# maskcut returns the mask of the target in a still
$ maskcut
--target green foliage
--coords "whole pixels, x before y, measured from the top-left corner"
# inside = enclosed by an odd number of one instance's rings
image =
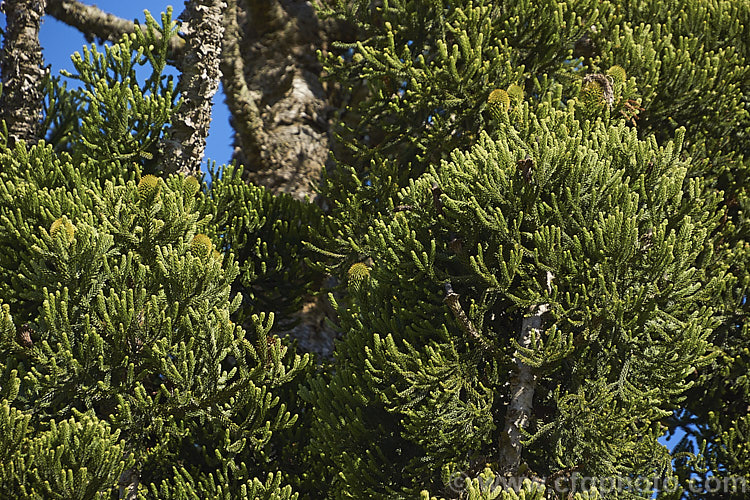
[[[239,486],[227,487],[226,476],[219,472],[215,475],[209,474],[207,478],[197,481],[184,469],[174,469],[174,476],[171,480],[163,482],[158,488],[152,486],[151,495],[155,498],[166,500],[199,500],[207,498],[227,500],[295,500],[299,496],[292,491],[290,486],[281,487],[281,474],[269,474],[265,482],[255,479]]]
[[[301,307],[304,299],[321,288],[324,276],[313,264],[319,255],[306,246],[304,242],[317,242],[321,233],[326,234],[328,229],[321,210],[314,205],[298,201],[285,194],[275,196],[263,188],[248,184],[241,178],[242,169],[230,166],[213,173],[210,191],[198,200],[199,212],[213,220],[206,233],[213,238],[222,253],[233,252],[240,266],[240,275],[233,285],[243,298],[243,308],[238,313],[238,322],[244,323],[250,315],[273,310],[280,318],[279,333],[294,326],[294,315]]]
[[[133,459],[126,454],[123,441],[118,441],[118,431],[112,432],[110,426],[93,416],[84,414],[77,417],[59,421],[51,420],[46,431],[32,433],[29,424],[31,416],[20,411],[3,400],[0,412],[0,429],[3,437],[2,450],[3,459],[0,463],[0,492],[6,497],[65,499],[101,499],[108,498],[113,484],[117,482],[120,473],[124,468],[132,466]]]
[[[221,191],[240,187],[236,176],[215,180],[216,191],[205,190],[198,179],[177,175],[161,178],[147,172],[159,172],[137,158],[156,145],[161,130],[174,109],[170,83],[164,86],[160,76],[166,56],[166,35],[156,44],[154,20],[148,20],[148,33],[125,38],[102,54],[95,51],[75,60],[83,89],[59,98],[75,101],[78,125],[65,134],[50,134],[59,141],[0,150],[0,247],[2,251],[0,297],[0,394],[3,398],[2,497],[110,498],[123,478],[138,477],[140,497],[191,498],[224,497],[296,499],[272,451],[274,434],[293,427],[297,418],[287,386],[309,371],[310,355],[301,356],[272,333],[274,310],[242,302],[243,297],[233,286],[240,283],[263,297],[263,278],[271,272],[282,272],[282,261],[303,245],[283,237],[308,229],[299,213],[315,220],[314,211],[290,199],[277,200],[260,188],[246,186],[247,199],[230,201]],[[135,65],[147,62],[154,66],[154,74],[143,87],[135,81]],[[253,214],[256,225],[244,224],[233,233],[222,217]]]
[[[644,109],[639,113],[638,126],[643,135],[652,135],[661,140],[678,127],[687,128],[685,148],[694,159],[688,175],[702,177],[711,188],[722,193],[724,214],[716,235],[714,273],[729,271],[737,280],[715,297],[722,323],[709,338],[723,353],[711,366],[697,372],[695,387],[690,391],[685,410],[676,415],[671,425],[688,433],[676,451],[699,452],[692,440],[705,444],[705,470],[699,471],[680,459],[680,473],[685,485],[691,474],[697,474],[704,483],[711,474],[716,478],[742,477],[746,475],[741,452],[726,442],[737,443],[737,438],[728,439],[730,429],[738,430],[747,416],[750,397],[744,382],[748,360],[747,300],[750,258],[747,183],[750,153],[747,140],[750,129],[750,67],[747,62],[750,55],[750,3],[726,1],[704,2],[614,2],[614,15],[602,19],[597,31],[590,35],[597,49],[590,61],[592,69],[618,64],[630,75],[637,75]],[[687,491],[689,498],[726,498],[727,492]]]
[[[543,484],[525,478],[514,482],[508,481],[503,482],[502,478],[493,473],[491,469],[487,468],[475,478],[459,478],[454,484],[466,492],[462,498],[473,500],[543,500],[548,497],[544,494],[547,489]],[[574,500],[598,500],[602,498],[595,486],[594,487],[582,492],[573,491],[567,498]],[[428,492],[423,490],[419,498],[423,500],[439,500],[439,497],[431,496]]]
[[[63,72],[63,75],[79,81],[79,88],[70,89],[57,78],[50,79],[46,86],[45,134],[56,149],[69,151],[76,165],[82,162],[94,162],[99,177],[127,176],[138,165],[147,173],[158,173],[159,141],[178,104],[172,76],[163,76],[170,39],[177,35],[177,23],[171,20],[171,8],[161,17],[161,26],[146,12],[145,29],[123,36],[119,43],[104,47],[103,53],[94,46],[83,48],[83,55],[77,52],[71,57],[76,73]],[[147,65],[151,67],[151,74],[142,85],[137,79],[136,70]]]
[[[336,232],[323,247],[331,270],[345,283],[334,296],[344,336],[331,377],[320,377],[304,395],[315,408],[311,454],[336,481],[325,490],[330,497],[414,498],[420,490],[441,491],[448,477],[439,471],[477,473],[482,462],[501,462],[510,387],[519,362],[531,368],[536,378],[533,409],[524,437],[523,463],[537,474],[547,476],[574,468],[589,474],[671,476],[670,457],[656,439],[677,429],[689,432],[674,454],[676,474],[691,499],[711,494],[688,492],[688,479],[746,477],[748,334],[749,236],[747,182],[748,94],[750,2],[656,2],[639,0],[630,2],[389,2],[338,2],[324,13],[356,24],[362,36],[321,57],[332,78],[341,84],[353,104],[342,115],[336,157],[339,163],[322,191],[330,199]],[[528,345],[519,345],[520,326],[540,303],[549,308]],[[356,286],[346,270],[363,261],[371,262],[367,287]],[[462,317],[446,305],[446,283],[458,294]],[[662,498],[678,498],[682,491],[662,493]]]
[[[73,57],[80,89],[70,90],[56,78],[46,82],[45,142],[0,149],[0,497],[112,498],[119,484],[138,478],[137,497],[173,499],[420,498],[522,499],[567,498],[745,498],[740,491],[699,492],[693,486],[707,480],[750,480],[750,333],[747,327],[750,249],[748,174],[750,2],[725,0],[680,2],[579,0],[418,2],[418,0],[330,2],[323,16],[353,24],[359,38],[319,55],[329,77],[351,105],[340,111],[333,165],[321,189],[329,211],[244,183],[240,166],[212,169],[210,181],[182,175],[160,176],[158,143],[179,102],[170,79],[163,76],[169,38],[178,32],[170,12],[100,53],[95,47]],[[316,366],[280,336],[294,327],[304,302],[327,291],[342,335],[331,364]],[[680,487],[606,489],[602,478],[665,480]],[[689,432],[671,454],[659,439],[678,430]],[[139,83],[135,69],[148,64],[152,76]]]
[[[597,51],[590,61],[592,71],[618,64],[630,75],[637,75],[642,94],[642,104],[645,109],[639,121],[640,128],[662,140],[682,125],[687,129],[687,146],[697,158],[748,153],[746,140],[750,123],[747,106],[750,71],[747,62],[750,52],[747,41],[750,34],[750,7],[749,3],[724,0],[709,2],[655,2],[639,1],[611,2],[612,16],[600,17],[597,30],[590,34]]]
[[[250,482],[257,469],[253,468],[252,456],[267,444],[273,431],[292,425],[296,419],[273,394],[273,388],[285,384],[308,362],[277,342],[268,342],[272,316],[254,316],[249,334],[229,319],[241,302],[230,296],[231,285],[240,268],[230,255],[214,260],[211,240],[202,232],[210,220],[197,214],[193,197],[185,197],[184,178],[175,176],[162,180],[144,177],[137,187],[133,180],[121,185],[107,180],[102,188],[84,184],[78,176],[79,187],[71,192],[63,187],[33,186],[37,213],[48,220],[61,210],[61,194],[75,207],[62,218],[38,226],[12,226],[7,214],[30,220],[18,206],[2,208],[3,234],[20,233],[14,255],[21,263],[16,279],[24,285],[4,297],[18,307],[18,317],[31,332],[32,346],[19,344],[14,328],[6,328],[1,342],[4,359],[17,360],[20,385],[14,407],[33,413],[33,425],[47,427],[85,411],[109,422],[125,441],[124,449],[141,464],[144,484],[162,480],[177,459],[194,474],[210,467],[219,452],[224,453],[222,461],[244,467],[226,473],[227,481]],[[25,145],[4,155],[55,156],[50,147],[42,144],[25,152]],[[3,170],[4,186],[14,186],[14,171]],[[25,187],[43,172],[44,162],[38,162],[40,172],[29,171]]]

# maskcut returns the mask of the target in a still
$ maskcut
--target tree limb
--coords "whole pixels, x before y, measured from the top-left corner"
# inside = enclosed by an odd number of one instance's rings
[[[43,59],[38,35],[41,21],[45,8],[45,0],[7,0],[2,3],[2,9],[6,15],[7,25],[0,63],[3,82],[2,94],[0,98],[0,119],[4,120],[8,130],[9,140],[11,144],[21,139],[32,144],[37,142],[43,108],[42,81],[44,77]]]
[[[225,28],[221,61],[221,67],[222,81],[227,105],[231,113],[233,124],[236,130],[239,145],[248,156],[258,156],[263,143],[263,123],[260,112],[256,104],[255,99],[247,85],[244,74],[244,64],[240,49],[241,35],[237,19],[238,12],[237,0],[227,0],[227,8],[225,16]]]
[[[500,472],[509,476],[515,476],[521,463],[522,441],[522,430],[528,426],[533,410],[533,399],[536,383],[536,376],[531,367],[523,362],[520,358],[518,349],[514,354],[514,359],[517,369],[510,377],[510,392],[511,400],[505,418],[504,429],[500,439],[499,448],[499,458]],[[526,348],[531,347],[532,336],[541,331],[542,327],[542,317],[549,309],[549,303],[531,307],[531,315],[523,318],[521,330],[518,340],[519,347]],[[551,289],[553,275],[548,270],[546,284],[549,292]]]
[[[205,149],[211,119],[212,99],[218,90],[221,74],[219,68],[224,30],[223,15],[227,4],[221,0],[189,0],[181,17],[184,22],[182,29],[186,37],[186,47],[182,57],[178,58],[175,65],[180,74],[176,89],[181,95],[181,104],[172,121],[172,125],[162,145],[162,162],[165,173],[181,172],[187,174],[199,172]]]
[[[244,0],[245,7],[253,20],[255,30],[261,35],[270,32],[280,30],[290,22],[290,19],[282,7],[278,0]]]
[[[75,0],[47,0],[46,12],[62,22],[81,31],[86,37],[109,41],[116,42],[126,33],[131,33],[140,28],[136,23],[105,12],[95,6],[89,6]],[[177,36],[170,38],[169,55],[171,61],[177,58],[185,48],[185,40]]]

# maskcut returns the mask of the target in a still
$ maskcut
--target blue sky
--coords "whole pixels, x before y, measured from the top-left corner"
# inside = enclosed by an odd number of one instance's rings
[[[70,57],[74,52],[80,51],[87,42],[79,31],[64,24],[49,16],[45,16],[40,32],[40,39],[46,64],[51,66],[52,75],[57,75],[63,69],[74,72]],[[229,112],[224,102],[223,93],[221,89],[214,98],[213,118],[207,142],[206,158],[214,160],[219,164],[228,163],[231,158],[232,148],[231,148],[233,132],[229,124]],[[131,20],[138,19],[142,21],[145,19],[144,10],[149,10],[156,19],[160,20],[160,13],[166,10],[167,6],[173,5],[173,17],[177,17],[183,9],[182,2],[171,4],[166,2],[143,0],[82,0],[88,4],[94,4],[103,10],[123,18]],[[3,29],[6,23],[4,14],[0,14],[0,25]]]

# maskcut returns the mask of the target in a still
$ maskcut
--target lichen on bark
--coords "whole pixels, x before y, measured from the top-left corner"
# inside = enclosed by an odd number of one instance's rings
[[[223,0],[191,0],[186,3],[185,9],[180,17],[183,22],[182,29],[186,42],[185,50],[177,60],[175,65],[180,73],[177,89],[181,98],[181,104],[172,121],[172,125],[162,145],[162,163],[165,172],[179,172],[190,174],[199,172],[204,155],[211,118],[213,97],[219,89],[220,75],[219,68],[224,30],[223,17],[226,4]]]
[[[11,144],[21,140],[31,143],[37,143],[43,107],[42,84],[45,74],[39,36],[40,23],[45,10],[45,0],[4,0],[0,6],[6,17],[7,26],[4,35],[4,41],[0,63],[3,86],[0,98],[0,119],[4,120],[8,131],[8,138]]]

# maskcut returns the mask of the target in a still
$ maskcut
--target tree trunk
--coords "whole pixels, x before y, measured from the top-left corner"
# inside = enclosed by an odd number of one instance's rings
[[[235,112],[231,103],[233,96],[227,96],[236,130],[234,158],[246,167],[246,176],[249,181],[264,186],[277,193],[286,192],[300,199],[313,195],[313,186],[319,181],[328,158],[330,109],[327,102],[327,96],[320,79],[322,69],[317,59],[316,50],[324,48],[326,36],[311,3],[297,0],[239,0],[238,23],[242,38],[239,51],[243,64],[243,80],[258,109],[259,119],[250,137],[237,122],[242,119],[242,114]]]
[[[504,428],[500,438],[499,449],[499,468],[502,475],[516,477],[521,463],[522,443],[523,435],[521,431],[527,428],[533,411],[533,398],[536,387],[537,380],[532,368],[522,361],[517,350],[513,357],[516,364],[516,370],[510,377],[510,395],[511,399],[506,413]],[[534,305],[530,310],[531,315],[523,319],[520,333],[518,339],[518,344],[523,348],[531,348],[532,335],[539,335],[542,328],[542,317],[549,309],[549,304]],[[547,289],[550,293],[554,276],[548,270],[546,283]]]
[[[533,409],[533,398],[536,386],[536,377],[531,368],[518,358],[518,352],[513,356],[517,367],[510,379],[510,402],[506,415],[504,429],[501,435],[499,455],[500,463],[500,472],[508,476],[516,476],[518,470],[521,463],[522,443],[523,436],[521,430],[527,428]],[[534,308],[532,315],[523,319],[521,331],[518,340],[519,345],[524,348],[531,348],[531,336],[534,331],[539,332],[542,325],[541,317],[548,309],[546,303]]]
[[[42,54],[38,36],[42,16],[45,10],[45,0],[5,0],[0,7],[6,15],[7,24],[0,64],[3,86],[0,98],[0,119],[4,120],[8,130],[8,137],[11,143],[21,140],[31,143],[37,143],[43,107],[42,83],[45,73]]]
[[[275,193],[288,193],[298,199],[308,198],[316,202],[315,188],[319,183],[328,162],[331,148],[331,125],[334,91],[321,81],[322,68],[315,52],[326,49],[329,39],[353,38],[346,26],[321,22],[310,2],[297,0],[235,0],[237,4],[236,17],[229,15],[227,34],[235,30],[236,36],[226,36],[222,66],[224,90],[235,134],[233,159],[245,167],[245,180],[265,187]],[[334,315],[324,299],[317,298],[307,302],[297,316],[299,324],[288,333],[298,341],[301,349],[331,358],[336,333],[325,319]]]

